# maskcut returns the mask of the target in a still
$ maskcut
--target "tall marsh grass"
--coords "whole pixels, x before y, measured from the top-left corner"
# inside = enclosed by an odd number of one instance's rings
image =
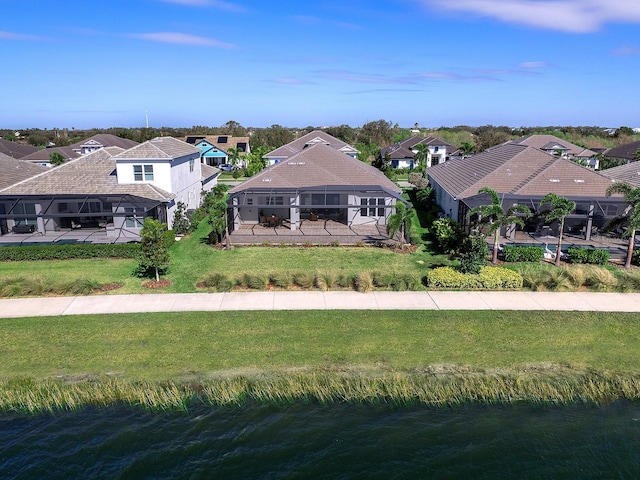
[[[455,371],[441,373],[427,370],[420,372],[384,372],[376,375],[334,370],[315,370],[288,374],[278,373],[215,379],[194,385],[136,383],[118,379],[97,380],[72,383],[19,379],[0,381],[0,411],[13,411],[30,414],[68,410],[91,405],[100,407],[120,403],[152,410],[187,410],[195,401],[214,406],[240,406],[249,402],[272,404],[321,403],[385,404],[399,407],[418,404],[433,407],[454,407],[472,403],[487,404],[529,403],[534,404],[571,404],[576,403],[601,404],[619,400],[640,401],[640,375],[596,371],[582,372],[559,370],[533,369],[495,373]]]

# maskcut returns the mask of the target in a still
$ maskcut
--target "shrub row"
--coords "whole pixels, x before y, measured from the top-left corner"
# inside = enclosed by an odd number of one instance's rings
[[[91,279],[84,278],[72,280],[45,281],[41,278],[12,277],[0,279],[0,297],[21,297],[51,295],[88,295],[94,292],[117,289],[123,284],[113,284],[105,285]]]
[[[512,246],[506,245],[503,249],[504,260],[507,262],[539,262],[543,260],[544,256],[544,248],[536,246]]]
[[[440,267],[428,272],[426,286],[433,288],[460,289],[488,289],[492,290],[501,289],[521,289],[523,285],[523,277],[518,273],[508,269],[497,267],[482,267],[479,274],[462,273],[450,267]]]
[[[328,272],[320,272],[314,273],[302,271],[292,272],[256,273],[246,273],[234,278],[219,271],[208,275],[196,286],[222,292],[230,291],[235,288],[243,288],[255,290],[265,290],[269,287],[283,289],[295,288],[304,289],[319,289],[325,291],[336,289],[353,289],[364,293],[376,288],[388,289],[396,291],[419,290],[423,288],[423,281],[420,276],[407,273],[381,272],[362,272],[358,274],[352,274]]]
[[[135,243],[128,243],[124,244],[84,244],[44,245],[9,247],[0,247],[0,261],[22,261],[45,260],[80,259],[91,258],[137,258],[140,250],[139,244]]]
[[[569,259],[570,263],[587,264],[606,265],[610,259],[610,255],[609,250],[581,248],[572,248],[574,247],[568,249]]]

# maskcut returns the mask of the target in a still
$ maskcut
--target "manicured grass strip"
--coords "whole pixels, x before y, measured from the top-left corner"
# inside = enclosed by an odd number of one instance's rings
[[[619,400],[636,401],[640,399],[640,376],[614,374],[607,372],[564,372],[552,370],[546,373],[540,372],[479,373],[417,374],[397,373],[372,376],[368,374],[333,371],[299,372],[287,375],[277,374],[210,380],[203,384],[192,385],[136,383],[115,379],[104,379],[100,381],[73,383],[50,381],[36,382],[29,380],[0,381],[0,411],[13,411],[31,414],[73,409],[88,405],[103,406],[119,403],[155,410],[186,410],[196,402],[203,402],[212,406],[240,406],[249,402],[269,404],[316,403],[328,404],[342,402],[362,404],[384,404],[396,406],[423,405],[434,407],[454,407],[472,403],[485,404],[503,404],[524,403],[550,405],[577,403],[599,404]]]
[[[336,368],[358,369],[375,375],[388,372],[418,372],[439,365],[469,366],[473,369],[523,369],[530,365],[564,365],[576,370],[599,369],[632,374],[640,373],[640,319],[633,313],[560,312],[370,311],[272,311],[266,312],[194,312],[0,319],[0,378],[68,379],[107,376],[142,382],[202,382],[226,374],[232,377],[255,371],[290,372],[297,369]]]

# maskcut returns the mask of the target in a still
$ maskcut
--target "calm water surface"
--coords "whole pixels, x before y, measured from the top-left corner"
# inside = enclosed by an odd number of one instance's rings
[[[126,407],[81,410],[53,415],[28,416],[9,414],[0,415],[0,479],[142,478],[307,479],[495,478],[640,478],[640,404],[620,403],[601,407],[579,406],[548,408],[526,406],[494,407],[477,406],[443,410],[422,408],[396,409],[385,407],[343,405],[249,406],[238,408],[211,408],[199,406],[186,413],[151,413]]]

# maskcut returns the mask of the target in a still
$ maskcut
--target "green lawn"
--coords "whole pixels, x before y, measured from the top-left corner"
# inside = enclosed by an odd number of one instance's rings
[[[196,231],[172,246],[170,267],[166,276],[173,284],[163,292],[197,292],[196,283],[210,273],[221,272],[237,278],[244,273],[290,271],[326,272],[358,274],[363,271],[405,272],[424,276],[430,266],[451,263],[445,255],[434,255],[421,249],[414,254],[398,254],[388,249],[372,247],[321,247],[261,246],[236,248],[227,251],[211,247],[204,242],[210,226],[204,221]],[[135,260],[92,259],[86,260],[37,261],[31,262],[0,262],[0,278],[40,278],[44,281],[83,279],[95,280],[101,283],[124,283],[123,287],[111,292],[117,294],[150,292],[142,286],[143,280],[132,275],[137,264]]]
[[[345,368],[364,372],[415,371],[438,365],[468,366],[474,369],[515,369],[533,365],[558,365],[582,370],[591,368],[638,374],[640,370],[640,319],[637,314],[573,312],[351,311],[166,313],[14,319],[0,319],[0,379],[30,377],[40,380],[61,377],[114,375],[129,380],[184,382],[257,371],[291,372],[298,369]]]

